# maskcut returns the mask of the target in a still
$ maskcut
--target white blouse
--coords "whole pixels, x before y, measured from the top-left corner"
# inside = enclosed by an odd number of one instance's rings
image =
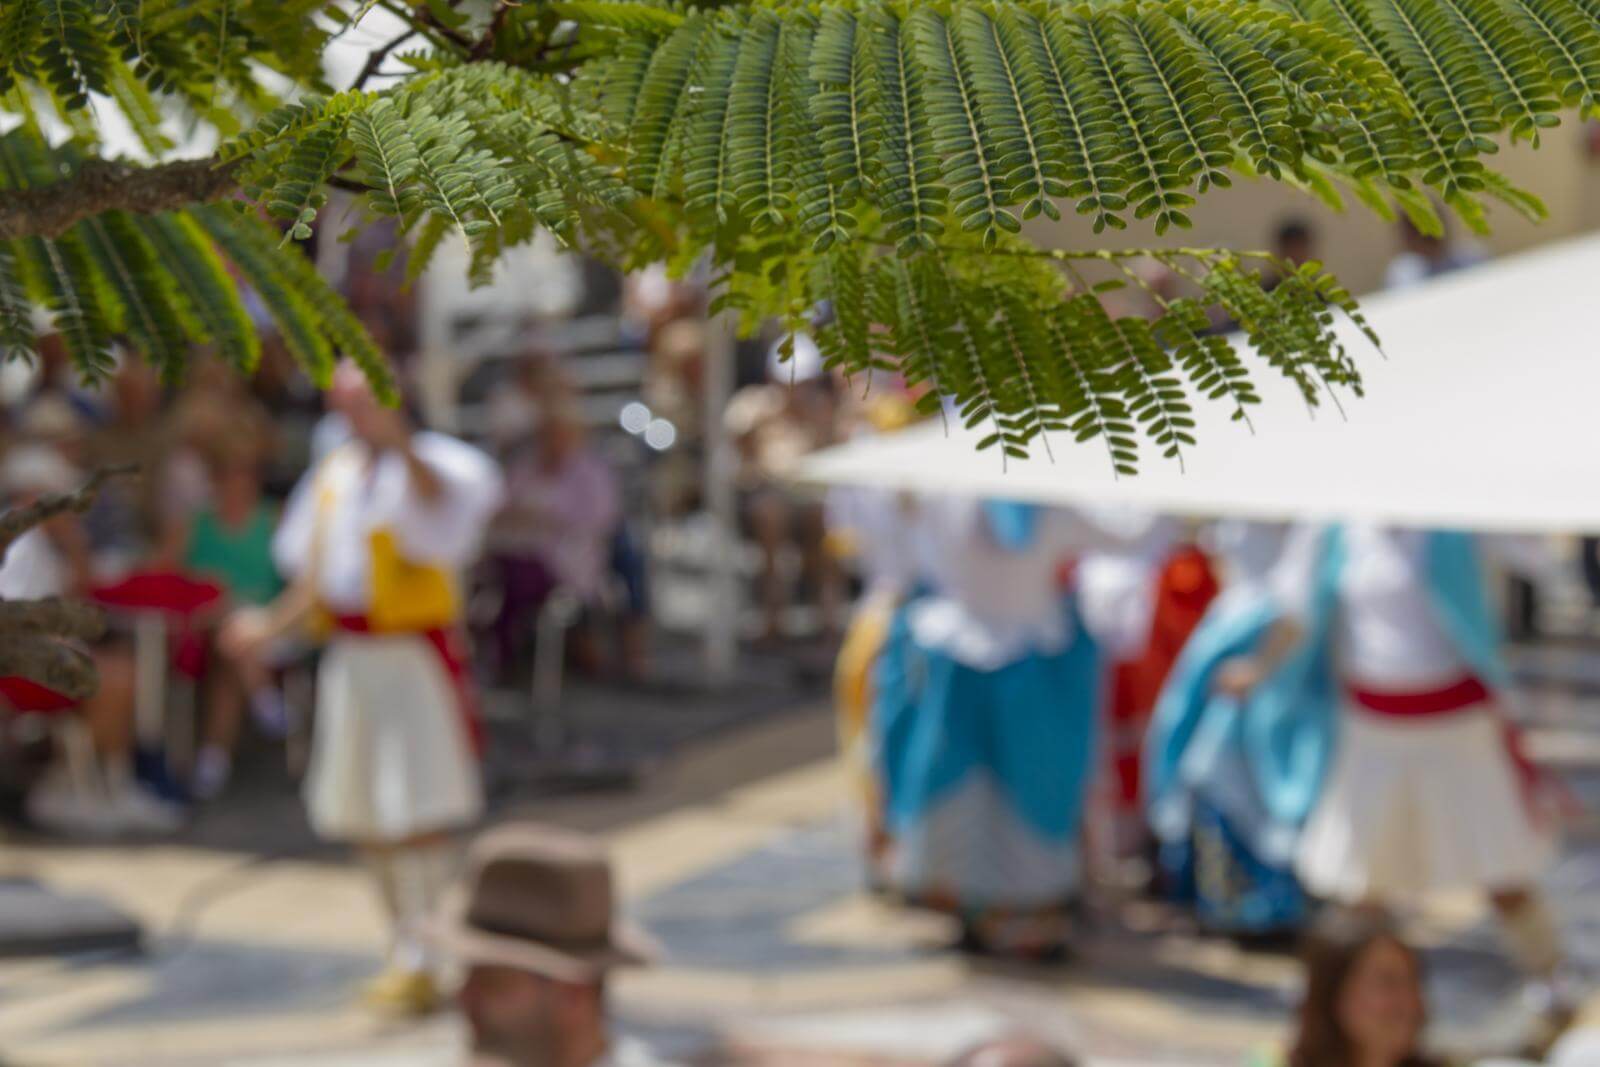
[[[1379,691],[1418,691],[1453,683],[1470,670],[1437,618],[1429,592],[1424,583],[1426,531],[1390,528],[1368,523],[1349,523],[1344,526],[1346,561],[1339,578],[1337,618],[1335,622],[1335,652],[1341,673],[1353,684]],[[1311,609],[1324,526],[1302,524],[1291,531],[1269,579],[1270,589],[1288,615],[1305,625]],[[1489,556],[1524,569],[1539,563],[1540,547],[1528,538],[1479,536],[1479,545]]]
[[[918,502],[910,494],[877,488],[849,486],[830,489],[824,502],[828,529],[846,531],[852,538],[857,568],[867,595],[882,592],[908,594],[924,575],[924,553],[918,543]]]
[[[373,459],[363,445],[353,443],[339,447],[306,473],[292,492],[273,542],[273,555],[280,572],[293,579],[314,570],[320,599],[326,608],[340,614],[365,614],[370,608],[370,534],[383,527],[392,530],[401,553],[411,562],[460,571],[477,555],[489,519],[501,505],[504,491],[500,470],[492,459],[476,448],[442,434],[423,432],[413,435],[412,448],[439,480],[443,490],[437,499],[427,502],[412,490],[404,457],[386,452]],[[332,494],[326,510],[317,502],[324,487]]]
[[[1064,649],[1072,638],[1059,572],[1062,562],[1091,549],[1117,549],[1144,532],[1137,524],[1112,531],[1081,513],[1058,509],[1041,509],[1030,543],[1019,551],[1003,547],[994,537],[978,500],[953,496],[932,496],[921,501],[918,525],[935,594],[911,605],[907,621],[918,644],[940,650],[963,664],[982,670],[995,670],[1035,653],[1050,654]]]

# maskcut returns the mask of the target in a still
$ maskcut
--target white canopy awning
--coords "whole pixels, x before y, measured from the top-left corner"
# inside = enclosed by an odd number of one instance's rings
[[[1003,461],[997,450],[977,452],[978,433],[931,423],[822,450],[806,459],[802,482],[954,492],[1062,504],[1119,504],[1183,515],[1272,519],[1329,518],[1373,519],[1398,524],[1504,530],[1600,531],[1600,236],[1591,236],[1483,265],[1409,290],[1372,295],[1362,305],[1383,343],[1386,360],[1347,323],[1339,328],[1363,373],[1366,397],[1344,399],[1345,419],[1327,402],[1312,418],[1293,387],[1256,361],[1250,361],[1264,403],[1251,409],[1254,431],[1228,420],[1227,407],[1200,400],[1196,413],[1198,445],[1185,450],[1185,470],[1145,447],[1138,476],[1116,478],[1101,441],[1075,444],[1063,435],[1051,436],[1052,462],[1036,442],[1030,459]]]

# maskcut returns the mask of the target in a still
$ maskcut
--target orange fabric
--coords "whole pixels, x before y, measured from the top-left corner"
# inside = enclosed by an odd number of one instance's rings
[[[1184,546],[1172,552],[1158,577],[1150,635],[1139,655],[1113,665],[1108,706],[1109,746],[1115,783],[1115,805],[1120,810],[1137,810],[1141,796],[1140,760],[1145,729],[1170,670],[1219,589],[1219,583],[1207,557],[1197,547]]]

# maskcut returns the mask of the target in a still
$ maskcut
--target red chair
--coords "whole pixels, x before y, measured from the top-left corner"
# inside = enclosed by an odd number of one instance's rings
[[[135,572],[91,591],[89,598],[109,611],[128,617],[133,624],[135,648],[135,733],[138,744],[148,749],[164,747],[178,767],[187,768],[193,757],[196,740],[196,688],[204,667],[203,645],[197,624],[224,601],[224,589],[215,582],[174,571],[150,570]],[[183,684],[169,687],[168,670],[175,670]]]
[[[37,719],[43,722],[56,739],[66,763],[73,789],[85,794],[94,788],[97,761],[91,736],[86,724],[76,716],[68,714],[78,704],[72,698],[26,678],[10,676],[0,678],[0,710],[19,720]]]

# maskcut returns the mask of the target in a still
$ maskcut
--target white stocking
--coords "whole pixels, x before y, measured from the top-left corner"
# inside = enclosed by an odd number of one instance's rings
[[[426,928],[436,911],[451,874],[452,858],[450,845],[441,843],[411,846],[394,850],[393,857],[398,902],[394,964],[403,969],[417,971],[431,970],[434,962],[426,939]]]

